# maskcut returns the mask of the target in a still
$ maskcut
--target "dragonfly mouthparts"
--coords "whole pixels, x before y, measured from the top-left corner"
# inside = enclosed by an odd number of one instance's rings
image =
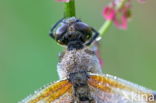
[[[79,40],[72,40],[74,41],[70,41],[68,44],[68,49],[69,51],[74,49],[78,50],[76,49],[82,49],[84,47],[82,42]]]

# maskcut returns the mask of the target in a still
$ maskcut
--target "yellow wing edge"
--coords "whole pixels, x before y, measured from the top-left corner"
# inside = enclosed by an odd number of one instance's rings
[[[48,86],[44,86],[44,87],[37,91],[36,90],[34,94],[29,96],[25,99],[18,103],[36,103],[40,101],[44,101],[46,103],[50,103],[57,99],[64,94],[69,91],[70,91],[70,90],[72,86],[72,85],[66,78],[65,80],[61,80],[54,83],[50,83]]]

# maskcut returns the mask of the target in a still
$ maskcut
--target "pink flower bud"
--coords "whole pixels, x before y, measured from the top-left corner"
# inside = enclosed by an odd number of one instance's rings
[[[115,16],[115,12],[114,8],[107,6],[108,7],[104,8],[103,13],[102,12],[103,17],[107,20],[113,20],[114,16]]]
[[[103,17],[107,20],[112,20],[112,21],[117,28],[122,29],[127,29],[127,26],[128,20],[131,16],[130,7],[131,9],[131,4],[130,0],[129,0],[126,2],[124,4],[121,8],[117,9],[121,1],[122,3],[122,0],[114,0],[111,5],[108,6],[104,8],[102,13]]]

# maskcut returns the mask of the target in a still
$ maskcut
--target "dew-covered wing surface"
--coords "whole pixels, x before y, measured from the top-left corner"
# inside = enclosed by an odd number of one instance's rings
[[[72,84],[67,80],[60,80],[62,81],[58,81],[54,83],[52,83],[37,91],[35,91],[35,93],[29,96],[23,100],[18,103],[70,103],[72,100],[72,92],[71,94],[72,90]]]
[[[138,85],[132,83],[122,79],[118,78],[117,77],[106,74],[101,75],[97,74],[89,74],[88,85],[89,83],[91,94],[97,103],[156,103],[154,91],[148,89]]]

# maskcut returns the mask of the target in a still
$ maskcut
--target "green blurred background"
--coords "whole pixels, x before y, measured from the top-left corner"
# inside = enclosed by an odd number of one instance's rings
[[[52,81],[58,80],[58,76],[56,71],[56,67],[58,60],[58,53],[64,49],[55,43],[48,35],[49,30],[54,23],[60,19],[63,15],[63,3],[59,3],[54,0],[0,0],[0,82],[0,103],[16,103],[27,96],[35,90]],[[156,6],[155,8],[156,0],[147,0],[146,4],[140,4],[135,1],[133,3],[133,16],[129,26],[128,30],[119,30],[112,26],[105,36],[101,42],[101,54],[104,60],[104,67],[103,71],[120,77],[133,82],[144,86],[156,90],[156,23]],[[104,20],[101,14],[103,7],[110,0],[76,0],[77,12],[77,17],[81,18],[85,22],[97,29],[101,26]]]

